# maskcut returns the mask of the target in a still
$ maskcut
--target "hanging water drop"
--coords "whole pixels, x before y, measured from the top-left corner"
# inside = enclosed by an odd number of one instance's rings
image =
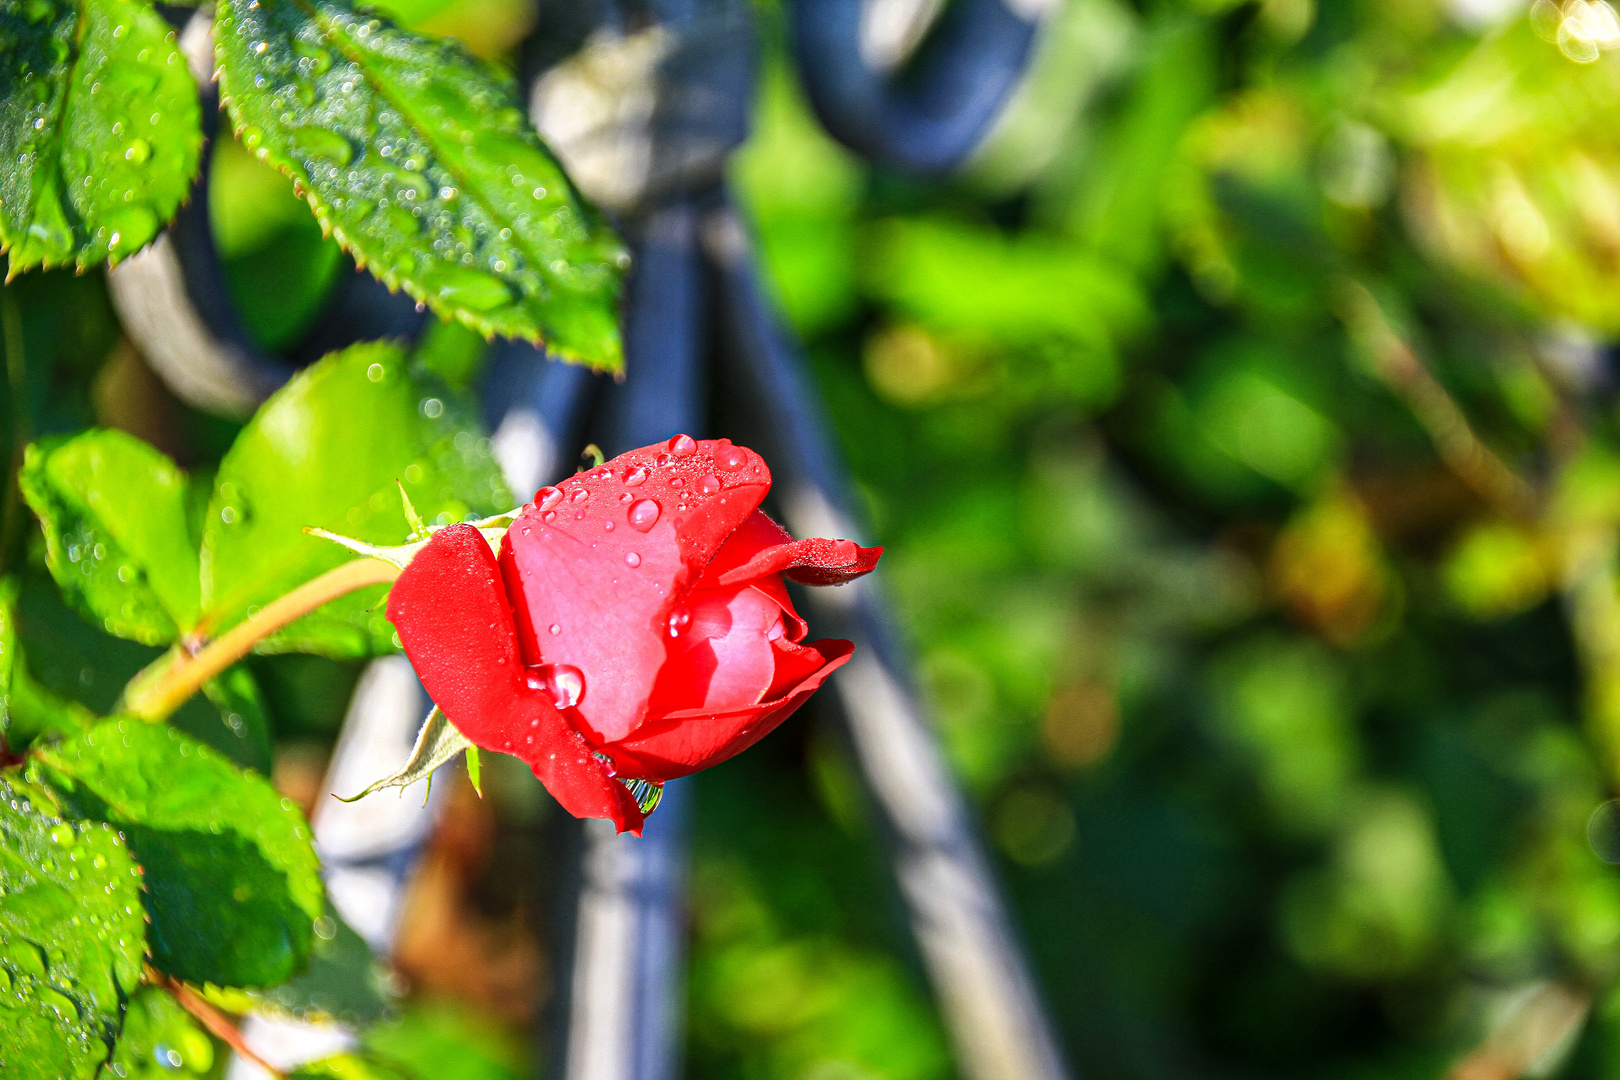
[[[653,781],[631,778],[616,777],[626,788],[637,803],[643,815],[650,815],[660,802],[664,784],[660,781]]]

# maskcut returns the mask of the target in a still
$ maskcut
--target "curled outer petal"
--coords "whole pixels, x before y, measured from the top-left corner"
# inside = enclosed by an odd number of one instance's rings
[[[670,713],[650,720],[623,740],[601,747],[614,761],[619,774],[661,782],[685,776],[717,764],[754,744],[794,713],[831,673],[848,661],[855,647],[848,641],[825,639],[800,647],[819,654],[820,664],[805,678],[772,700],[719,715],[698,709]]]
[[[580,727],[593,743],[611,742],[627,735],[647,718],[649,698],[665,660],[665,629],[670,612],[737,528],[751,516],[770,487],[770,472],[759,455],[725,441],[681,439],[632,451],[538,493],[508,531],[499,560],[528,664],[569,664],[584,673],[584,692],[575,709]]]
[[[781,574],[791,580],[810,586],[842,585],[870,572],[875,568],[883,547],[862,547],[849,540],[808,538],[778,544],[759,551],[746,562],[719,574],[716,580],[719,585],[737,584],[768,575]]]
[[[391,589],[387,612],[425,689],[459,731],[479,746],[522,758],[561,805],[573,816],[611,818],[620,830],[639,834],[644,818],[635,801],[556,708],[546,691],[528,686],[511,611],[494,554],[476,527],[455,524],[436,533],[407,566]]]

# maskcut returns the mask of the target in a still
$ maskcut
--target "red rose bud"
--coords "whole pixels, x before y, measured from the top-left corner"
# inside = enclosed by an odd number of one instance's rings
[[[538,492],[505,533],[498,560],[478,530],[467,524],[441,529],[415,556],[392,587],[387,613],[429,695],[461,733],[477,745],[524,759],[561,805],[576,816],[611,818],[620,830],[638,833],[658,785],[725,760],[758,740],[791,715],[853,651],[846,640],[803,641],[808,630],[788,596],[783,578],[811,585],[839,585],[872,571],[882,551],[845,540],[795,540],[757,508],[770,487],[770,472],[758,454],[724,440],[701,442],[680,435],[666,443],[635,450]]]

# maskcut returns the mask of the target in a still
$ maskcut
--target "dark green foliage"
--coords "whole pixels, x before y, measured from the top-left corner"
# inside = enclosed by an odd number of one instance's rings
[[[393,999],[385,984],[387,971],[358,933],[328,907],[326,914],[315,922],[316,936],[307,971],[285,983],[268,990],[254,991],[248,995],[256,1010],[269,1014],[323,1022],[336,1022],[359,1028],[388,1017]]]

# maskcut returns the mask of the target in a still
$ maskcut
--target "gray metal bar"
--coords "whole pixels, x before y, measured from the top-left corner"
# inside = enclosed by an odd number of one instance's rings
[[[857,650],[848,667],[833,679],[860,769],[890,845],[890,860],[962,1070],[972,1080],[1063,1080],[1069,1075],[1058,1042],[966,806],[907,674],[876,574],[841,588],[809,590],[817,630],[854,640]],[[816,394],[795,352],[764,300],[745,230],[733,210],[718,211],[704,231],[725,293],[723,334],[734,366],[728,371],[766,433],[781,506],[791,531],[798,536],[858,537],[862,534],[850,495],[849,483]]]
[[[672,1080],[679,1075],[684,988],[684,909],[690,780],[667,783],[657,811],[648,818],[641,838],[617,835],[609,821],[584,822],[578,893],[573,899],[570,940],[565,943],[567,997],[562,1001],[553,1074],[567,1080]],[[705,372],[704,282],[696,206],[684,201],[650,212],[641,224],[626,320],[627,372],[624,387],[613,387],[599,431],[607,453],[616,453],[682,433],[699,434],[704,426]]]

